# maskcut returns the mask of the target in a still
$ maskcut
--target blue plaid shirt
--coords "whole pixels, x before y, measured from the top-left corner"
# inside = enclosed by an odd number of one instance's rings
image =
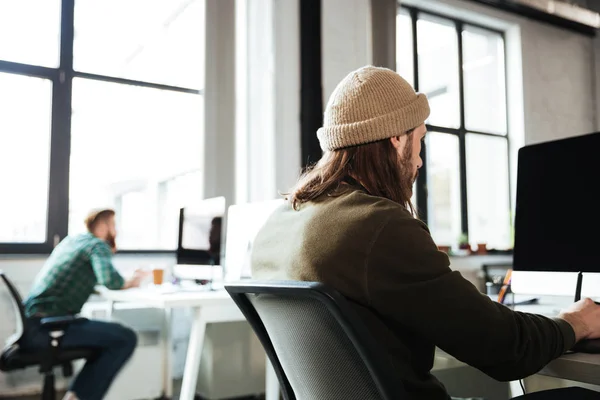
[[[111,264],[112,254],[109,244],[89,233],[66,237],[54,250],[37,276],[30,293],[24,303],[26,314],[30,317],[35,315],[46,316],[71,315],[79,313],[83,305],[94,291],[94,287],[98,284],[103,285],[110,289],[121,289],[124,284],[124,279]]]

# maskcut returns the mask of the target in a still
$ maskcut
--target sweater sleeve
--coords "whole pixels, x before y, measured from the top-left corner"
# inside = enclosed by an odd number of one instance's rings
[[[450,269],[448,256],[438,250],[424,224],[413,218],[393,216],[383,227],[373,245],[366,267],[368,302],[385,318],[393,319],[397,325],[424,337],[436,346],[464,362],[479,369],[497,380],[505,381],[518,379],[534,374],[550,361],[560,356],[575,343],[575,335],[573,329],[566,321],[537,315],[512,311],[507,307],[490,299],[457,272]]]
[[[90,261],[98,284],[102,285],[112,290],[122,289],[125,283],[124,279],[114,267],[111,261],[112,254],[107,244],[100,244],[92,247],[90,254]]]

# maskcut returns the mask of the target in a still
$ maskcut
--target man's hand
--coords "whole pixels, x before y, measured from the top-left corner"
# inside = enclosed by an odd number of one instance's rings
[[[567,321],[573,328],[577,341],[584,339],[593,339],[600,338],[600,306],[592,300],[588,298],[586,298],[574,303],[568,308],[560,313],[558,317]]]
[[[152,272],[141,269],[137,269],[131,278],[124,283],[123,289],[127,289],[137,287],[139,287],[142,281],[151,274],[151,273]]]

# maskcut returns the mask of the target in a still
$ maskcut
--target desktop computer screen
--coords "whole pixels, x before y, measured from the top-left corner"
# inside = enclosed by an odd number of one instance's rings
[[[222,228],[223,220],[226,210],[226,201],[224,197],[217,197],[204,200],[192,206],[188,206],[180,209],[179,220],[179,230],[177,252],[177,264],[200,265],[220,265],[221,261]]]
[[[600,272],[600,252],[598,252],[600,223],[600,199],[597,195],[600,172],[600,132],[527,146],[519,150],[518,160],[513,267],[514,271],[573,272]]]
[[[264,201],[242,204],[231,205],[228,210],[227,217],[227,225],[225,257],[225,281],[234,281],[251,277],[251,270],[250,259],[254,240],[258,232],[274,211],[286,201],[282,199]]]

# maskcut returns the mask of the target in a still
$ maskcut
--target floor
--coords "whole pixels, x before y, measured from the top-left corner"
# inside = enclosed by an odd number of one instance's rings
[[[264,400],[264,396],[238,397],[234,399],[207,399],[197,396],[195,400]],[[8,397],[4,397],[0,396],[0,400],[39,400],[39,396],[30,396]],[[173,385],[174,395],[173,400],[177,400],[179,396],[181,384],[181,380],[175,380]],[[64,391],[57,394],[57,400],[61,400],[64,395]],[[129,400],[143,400],[141,399],[126,399]]]
[[[39,396],[23,396],[19,397],[0,397],[0,399],[5,400],[39,400]],[[264,396],[259,396],[257,397],[240,397],[233,399],[217,399],[220,400],[264,400]],[[57,393],[57,400],[61,400],[64,393]],[[195,400],[217,400],[215,399],[205,399],[199,396]],[[178,397],[178,393],[176,393],[173,400],[176,400]]]

